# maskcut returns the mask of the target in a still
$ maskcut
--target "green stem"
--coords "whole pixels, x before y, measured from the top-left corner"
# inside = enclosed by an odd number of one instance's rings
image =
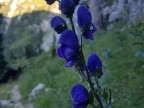
[[[74,32],[76,33],[75,30],[73,22],[72,17],[69,18],[70,22],[70,23]]]
[[[69,20],[73,31],[76,33],[75,28],[73,22],[72,17],[70,17]],[[78,72],[86,81],[87,79],[84,73],[79,71]]]
[[[104,106],[105,101],[101,93],[101,86],[100,86],[98,81],[98,77],[96,77],[95,80],[97,87],[99,96],[102,103]]]
[[[79,71],[77,72],[81,75],[84,80],[87,80],[87,78],[83,72]],[[77,67],[76,70],[78,70]]]
[[[99,96],[96,92],[94,88],[94,84],[92,82],[90,78],[90,75],[88,69],[86,65],[85,59],[83,53],[82,49],[81,51],[83,60],[84,60],[84,66],[86,70],[87,78],[87,80],[92,91],[94,95],[95,99],[97,99],[97,100],[99,103],[101,108],[104,108],[101,100]]]

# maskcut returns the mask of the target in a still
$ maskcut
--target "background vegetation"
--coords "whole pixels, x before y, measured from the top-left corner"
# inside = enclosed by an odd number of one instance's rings
[[[123,27],[123,25],[118,24],[116,28],[110,31],[101,31],[95,33],[95,39],[93,42],[85,41],[84,47],[85,55],[88,56],[92,51],[97,53],[101,58],[103,62],[104,76],[100,79],[103,87],[107,88],[112,90],[113,104],[115,108],[144,108],[144,87],[143,83],[144,81],[143,77],[144,73],[143,74],[144,66],[144,42],[143,44],[144,36],[144,22],[138,22],[128,26]],[[18,84],[20,87],[20,91],[23,97],[23,102],[27,102],[27,98],[32,89],[40,82],[45,84],[45,88],[38,94],[34,101],[35,108],[70,108],[71,106],[70,90],[72,85],[75,83],[85,83],[80,81],[78,75],[74,70],[63,67],[64,61],[57,57],[51,57],[51,52],[44,52],[39,55],[35,57],[32,57],[28,59],[24,58],[15,60],[12,65],[18,65],[24,66],[23,70],[23,74],[21,76],[19,80],[10,82],[8,84],[0,85],[0,93],[0,98],[9,98],[9,94],[5,94],[1,93],[1,91],[8,91],[13,85]]]
[[[32,101],[34,108],[71,108],[71,98],[70,94],[71,86],[75,83],[81,83],[87,86],[85,82],[80,81],[78,73],[73,69],[64,67],[64,61],[56,56],[55,55],[55,49],[57,45],[51,48],[50,52],[45,52],[40,49],[42,42],[43,36],[47,35],[51,36],[51,30],[47,32],[43,32],[40,27],[38,33],[33,25],[31,29],[27,26],[36,24],[36,25],[40,26],[41,19],[46,17],[46,14],[50,13],[42,11],[24,14],[20,22],[16,21],[18,17],[14,17],[8,33],[5,35],[4,40],[5,41],[4,46],[5,47],[4,51],[5,57],[10,66],[14,68],[21,67],[23,71],[18,80],[11,80],[5,84],[0,84],[0,99],[10,99],[11,96],[10,91],[15,85],[19,85],[19,90],[22,95],[22,103],[28,103],[28,97],[33,88],[39,83],[45,84],[45,86],[36,96]],[[121,22],[117,23],[113,29],[108,31],[103,31],[103,30],[95,32],[95,40],[93,41],[84,40],[84,52],[86,59],[91,52],[96,52],[100,57],[103,63],[104,76],[99,80],[103,88],[110,89],[112,90],[112,100],[114,108],[144,108],[144,71],[144,21],[138,21],[132,24],[128,24],[125,22]],[[91,106],[88,107],[91,108]]]

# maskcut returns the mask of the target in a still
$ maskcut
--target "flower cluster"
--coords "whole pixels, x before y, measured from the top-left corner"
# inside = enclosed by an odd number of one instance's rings
[[[65,66],[67,67],[71,67],[78,63],[79,59],[79,50],[80,48],[78,38],[75,32],[71,30],[69,30],[65,21],[62,17],[58,16],[56,16],[52,18],[51,23],[51,27],[59,34],[61,34],[59,39],[58,41],[61,45],[57,50],[57,55],[62,58],[66,60],[66,62]],[[93,34],[96,30],[96,28],[92,23],[92,18],[91,14],[87,8],[83,6],[80,6],[77,13],[77,18],[78,24],[83,33],[83,35],[86,39],[90,39],[93,40]],[[74,11],[76,5],[78,5],[79,1],[80,0],[61,0],[59,5],[62,12],[67,16],[72,16]],[[78,66],[81,67],[83,66]],[[72,8],[73,6],[74,8]]]
[[[93,33],[96,32],[96,28],[92,22],[92,16],[89,10],[84,6],[80,6],[77,11],[77,21],[78,25],[81,30],[81,34],[80,41],[75,31],[74,25],[72,19],[73,14],[75,10],[75,8],[79,3],[80,0],[46,0],[47,4],[51,5],[52,4],[56,1],[59,1],[59,8],[64,15],[68,18],[69,18],[71,26],[72,26],[72,30],[69,29],[66,22],[62,17],[58,16],[53,17],[51,21],[51,26],[54,30],[56,32],[61,35],[60,36],[57,42],[61,45],[57,48],[57,54],[58,56],[66,61],[65,66],[66,67],[75,67],[83,79],[88,82],[89,86],[92,91],[92,94],[98,102],[101,108],[104,108],[103,102],[102,101],[104,100],[100,87],[98,83],[98,79],[103,75],[102,68],[102,63],[100,59],[96,53],[93,53],[88,56],[87,64],[83,53],[82,47],[83,49],[82,38],[83,38],[91,40],[95,40],[94,39]],[[92,104],[93,105],[89,100],[89,94],[87,90],[83,85],[79,84],[74,84],[71,90],[72,99],[72,103],[74,108],[86,108],[88,104]],[[97,88],[94,88],[94,84],[91,79],[91,78],[95,78]]]

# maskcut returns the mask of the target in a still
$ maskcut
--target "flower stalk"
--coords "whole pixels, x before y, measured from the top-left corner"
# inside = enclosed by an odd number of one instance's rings
[[[92,82],[90,77],[90,74],[86,65],[86,61],[85,61],[85,58],[83,53],[83,50],[82,50],[82,44],[83,42],[82,43],[83,35],[81,35],[81,42],[80,43],[81,43],[81,48],[80,48],[80,52],[82,57],[81,58],[82,58],[84,65],[84,66],[86,70],[87,79],[86,80],[88,83],[91,89],[95,98],[98,101],[101,108],[104,108],[102,101],[99,96],[96,92],[94,87],[94,84]],[[74,23],[73,24],[72,17],[70,18],[70,23],[73,30],[73,31],[75,31],[75,28],[74,28]],[[97,81],[97,84],[98,84],[98,81]],[[83,33],[82,33],[83,34]],[[98,88],[99,88],[99,87]],[[99,90],[99,89],[98,90]]]
[[[102,67],[102,63],[100,59],[95,52],[89,55],[87,62],[86,63],[85,57],[83,51],[83,38],[90,40],[94,40],[94,38],[93,34],[96,30],[96,28],[92,22],[92,16],[90,12],[86,7],[82,6],[79,7],[77,13],[77,19],[78,25],[81,30],[81,32],[80,41],[77,36],[73,21],[73,15],[75,8],[79,3],[80,0],[58,0],[56,1],[59,1],[59,8],[61,11],[69,20],[72,30],[69,30],[67,25],[65,21],[62,17],[58,16],[53,17],[51,21],[51,25],[54,30],[59,34],[61,34],[59,39],[58,42],[61,46],[57,49],[57,54],[58,56],[66,61],[65,66],[66,67],[75,67],[75,68],[81,77],[83,79],[88,82],[90,90],[90,94],[88,91],[84,86],[80,84],[76,84],[72,87],[71,91],[73,108],[87,108],[87,104],[91,104],[93,108],[94,108],[98,107],[93,103],[94,98],[97,102],[97,105],[101,108],[111,108],[111,92],[106,92],[105,89],[103,91],[101,88],[98,81],[99,79],[103,74]],[[47,1],[47,3],[51,4],[55,2],[56,0],[45,0]],[[95,81],[95,83],[92,82],[92,77],[94,77]]]
[[[73,18],[71,17],[70,16],[69,20],[73,31],[76,33],[75,28],[73,22]]]

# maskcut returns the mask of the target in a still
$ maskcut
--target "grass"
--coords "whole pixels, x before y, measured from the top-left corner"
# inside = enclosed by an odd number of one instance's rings
[[[100,81],[103,88],[112,89],[113,106],[116,108],[144,108],[144,78],[143,79],[144,73],[143,74],[144,66],[144,55],[138,54],[136,53],[140,51],[144,51],[143,43],[144,39],[144,24],[139,25],[140,22],[128,27],[118,26],[114,29],[110,31],[102,31],[95,33],[95,41],[89,41],[85,40],[84,49],[86,58],[90,53],[95,52],[99,55],[103,62],[103,68],[104,74]],[[82,83],[88,85],[83,82],[79,82],[79,77],[77,73],[73,69],[64,67],[64,61],[57,57],[50,57],[50,52],[46,53],[43,53],[40,55],[27,60],[23,59],[15,62],[25,67],[22,74],[21,79],[17,81],[11,82],[5,85],[0,85],[0,98],[6,98],[8,99],[10,95],[2,92],[3,91],[8,91],[17,83],[20,87],[20,91],[23,97],[22,101],[25,103],[27,100],[28,96],[31,91],[39,82],[45,84],[45,88],[39,93],[33,101],[34,103],[34,108],[71,108],[71,101],[70,92],[71,86],[75,83]]]

